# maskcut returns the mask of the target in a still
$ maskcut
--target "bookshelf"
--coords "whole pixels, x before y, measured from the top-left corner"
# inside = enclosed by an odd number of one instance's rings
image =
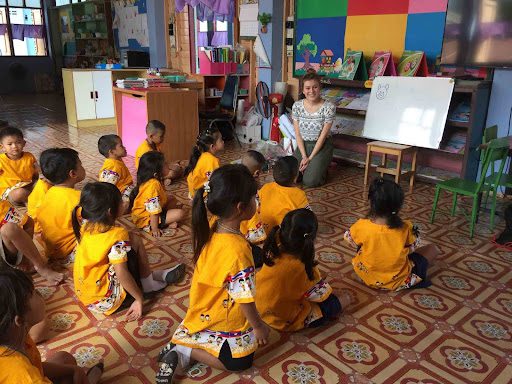
[[[427,181],[435,182],[452,177],[459,177],[470,180],[476,180],[479,163],[479,154],[475,150],[481,142],[485,125],[491,86],[491,81],[461,81],[457,80],[450,105],[448,117],[439,149],[418,148],[418,177]],[[333,127],[333,140],[335,148],[335,157],[364,167],[366,150],[366,144],[370,139],[362,137],[367,104],[364,108],[364,100],[371,91],[370,84],[363,81],[349,81],[336,79],[322,78],[322,97],[333,102],[337,107],[337,115]]]
[[[53,44],[56,48],[56,56],[60,58],[60,66],[67,68],[92,68],[99,61],[116,56],[113,39],[111,5],[109,0],[89,0],[51,8],[51,18],[52,30],[57,31],[53,38]]]
[[[239,77],[239,82],[238,99],[250,99],[250,74],[235,74],[199,74],[191,75],[190,77],[197,81],[201,82],[203,85],[199,95],[199,101],[200,109],[205,110],[210,110],[215,108],[219,103],[226,81],[227,76],[234,75]],[[246,90],[247,92],[241,91],[242,90]]]

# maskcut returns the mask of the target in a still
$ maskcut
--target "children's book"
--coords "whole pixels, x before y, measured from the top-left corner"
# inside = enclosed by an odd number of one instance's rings
[[[364,58],[362,51],[353,51],[349,49],[346,54],[340,72],[339,79],[348,80],[367,80],[367,75],[366,66]]]
[[[374,55],[372,62],[369,69],[369,79],[372,80],[378,76],[396,76],[396,71],[391,52],[387,51],[377,51]]]
[[[460,122],[469,122],[471,107],[469,103],[469,101],[462,101],[462,102],[458,104],[456,108],[452,111],[450,113],[448,117],[449,121]]]
[[[398,67],[398,76],[405,76],[409,77],[420,76],[424,77],[428,76],[428,71],[426,59],[425,55],[423,51],[415,51],[405,50],[400,60]]]

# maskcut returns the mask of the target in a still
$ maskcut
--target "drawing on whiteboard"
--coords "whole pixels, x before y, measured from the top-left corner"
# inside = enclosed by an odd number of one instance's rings
[[[379,84],[376,93],[376,98],[379,100],[383,100],[386,98],[389,88],[389,84],[387,84],[383,85]]]

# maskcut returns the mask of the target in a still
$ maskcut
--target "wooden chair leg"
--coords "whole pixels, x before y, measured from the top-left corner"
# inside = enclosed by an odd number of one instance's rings
[[[432,209],[430,222],[433,223],[435,218],[435,215],[439,197],[440,192],[440,188],[438,187],[436,187],[435,195],[434,198],[433,205]]]
[[[416,170],[417,151],[415,150],[413,153],[411,168],[411,173],[409,182],[410,188],[411,193],[412,191],[414,186]]]
[[[381,163],[381,167],[386,168],[387,168],[387,154],[383,153],[382,156]],[[380,174],[381,178],[382,176],[383,178],[384,174],[382,171]]]
[[[401,151],[398,155],[396,167],[395,182],[398,184],[400,184],[401,171],[402,163],[402,154]]]
[[[364,183],[365,187],[368,183],[369,167],[370,169],[371,163],[371,148],[369,147],[367,147],[366,163],[365,168]]]

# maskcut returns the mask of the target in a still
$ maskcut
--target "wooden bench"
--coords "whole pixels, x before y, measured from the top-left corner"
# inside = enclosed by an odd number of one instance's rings
[[[400,183],[400,177],[409,176],[410,192],[413,188],[416,170],[416,165],[417,151],[416,147],[379,141],[375,141],[367,143],[367,152],[365,168],[364,185],[368,185],[368,177],[370,169],[375,166],[371,166],[372,153],[382,153],[381,165],[375,167],[375,168],[376,172],[380,173],[381,177],[385,174],[395,175],[395,183]],[[411,153],[412,159],[411,169],[408,171],[402,171],[402,165],[404,156]],[[396,167],[388,167],[387,165],[388,155],[397,156]]]

